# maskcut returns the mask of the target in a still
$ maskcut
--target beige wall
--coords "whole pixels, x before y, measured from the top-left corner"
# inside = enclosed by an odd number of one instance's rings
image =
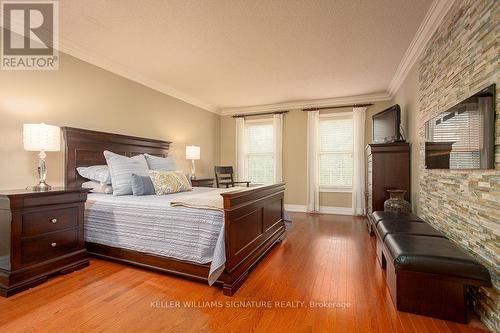
[[[306,190],[307,186],[307,117],[306,113],[299,110],[294,110],[284,115],[283,148],[283,177],[286,184],[285,203],[295,205],[305,205],[307,198]],[[220,158],[221,164],[234,165],[235,161],[235,120],[229,116],[223,116],[220,121],[221,136],[220,149]],[[343,207],[351,207],[351,193],[321,193],[320,198],[320,205],[324,206]],[[365,141],[367,144],[371,142],[371,116],[376,113],[392,105],[390,101],[376,103],[367,109]],[[321,112],[348,112],[353,110],[350,108],[341,108],[337,109],[327,110]]]
[[[407,141],[411,143],[411,201],[414,211],[418,213],[418,194],[420,190],[419,178],[420,172],[420,149],[421,139],[418,134],[418,65],[415,65],[410,72],[403,83],[394,96],[393,103],[395,104],[399,104],[404,113],[405,121],[401,123],[405,124],[405,129],[407,137]]]
[[[169,140],[173,141],[173,152],[181,169],[189,170],[189,163],[185,160],[184,149],[187,144],[201,145],[201,158],[196,167],[200,176],[212,175],[214,162],[219,159],[219,116],[203,110],[67,55],[61,53],[59,71],[0,71],[0,189],[21,188],[35,183],[37,179],[36,168],[36,153],[23,151],[22,134],[22,123],[37,123],[41,122],[61,126],[68,126]],[[48,183],[54,185],[63,185],[63,154],[59,153],[48,153]]]
[[[283,179],[286,183],[285,200],[285,204],[305,205],[307,198],[306,188],[307,184],[307,117],[305,113],[296,109],[284,115],[283,132]]]

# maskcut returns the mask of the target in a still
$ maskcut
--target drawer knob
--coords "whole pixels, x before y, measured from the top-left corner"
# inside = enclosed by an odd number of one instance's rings
[[[56,218],[52,218],[50,221],[54,224],[57,223],[58,220]]]
[[[51,247],[55,248],[57,245],[57,243],[53,242],[52,244],[51,242]]]

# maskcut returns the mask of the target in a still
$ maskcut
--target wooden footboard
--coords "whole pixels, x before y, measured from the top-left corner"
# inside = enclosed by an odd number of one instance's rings
[[[285,232],[284,218],[284,204],[283,206],[285,183],[279,183],[271,185],[254,188],[247,191],[223,193],[225,217],[225,234],[226,260],[225,271],[222,279],[224,282],[223,286],[224,294],[231,296],[239,288],[246,278],[248,273],[271,248],[275,244],[280,241]]]

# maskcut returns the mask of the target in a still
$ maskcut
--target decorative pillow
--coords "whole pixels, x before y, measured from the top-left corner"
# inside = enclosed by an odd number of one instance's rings
[[[154,186],[155,192],[157,195],[161,195],[180,192],[187,191],[191,191],[192,188],[186,176],[180,171],[164,171],[150,170],[149,175],[151,179]]]
[[[99,182],[95,181],[90,181],[82,183],[82,188],[91,189],[91,192],[96,193],[112,194],[113,193],[113,189],[111,185],[103,184]]]
[[[174,157],[173,156],[169,156],[165,158],[147,154],[144,154],[146,160],[149,168],[151,170],[176,171],[176,162]]]
[[[144,176],[133,174],[131,175],[132,179],[132,191],[135,196],[151,195],[155,194],[155,189],[152,182],[151,178],[148,176]]]
[[[88,179],[92,181],[100,182],[102,184],[107,184],[107,185],[111,184],[111,177],[109,169],[107,165],[93,165],[95,166],[81,167],[77,167],[77,172],[83,177]]]
[[[131,158],[108,151],[104,151],[104,155],[106,159],[110,171],[113,188],[113,195],[117,196],[122,195],[128,195],[132,194],[132,174],[143,176],[148,176],[148,171],[147,164],[143,155],[138,155]]]

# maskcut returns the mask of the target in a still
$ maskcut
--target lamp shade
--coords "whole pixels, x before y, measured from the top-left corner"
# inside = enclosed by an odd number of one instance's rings
[[[200,147],[198,146],[194,146],[190,145],[192,146],[186,146],[186,159],[191,160],[199,160],[200,158]]]
[[[42,123],[40,124],[24,124],[23,129],[23,137],[24,149],[28,151],[60,151],[60,128],[52,125],[47,125]]]

